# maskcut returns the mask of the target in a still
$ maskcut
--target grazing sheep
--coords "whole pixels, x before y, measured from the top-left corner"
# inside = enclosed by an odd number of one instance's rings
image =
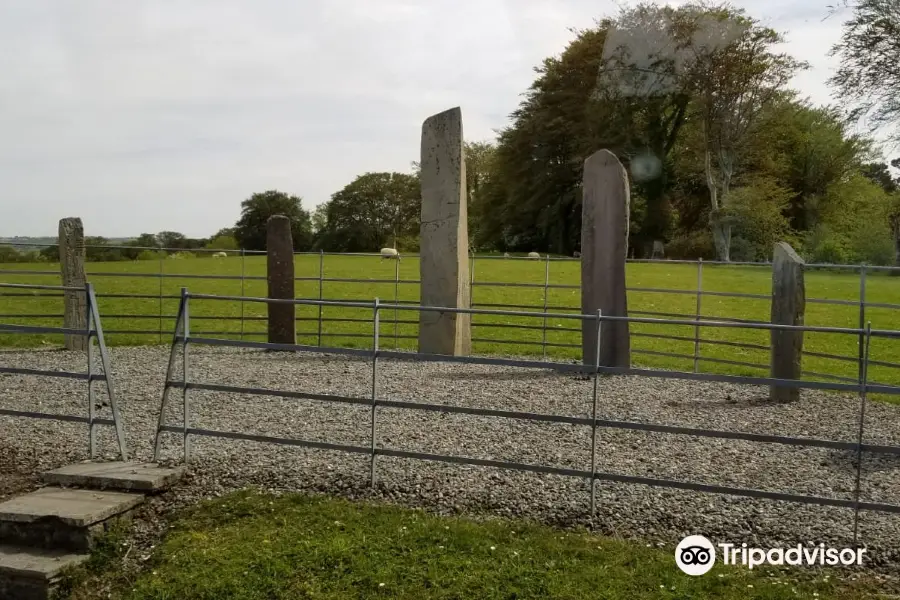
[[[511,255],[507,252],[505,252],[503,256],[505,257],[503,258],[509,258],[510,256]]]
[[[577,251],[576,250],[573,254],[573,257],[576,258],[581,258],[581,252]]]
[[[223,258],[227,257],[227,253],[225,252],[216,252],[211,256],[214,258]]]
[[[539,253],[537,252],[529,252],[527,256],[532,259],[540,259],[541,257]]]
[[[397,250],[393,248],[381,248],[380,252],[382,260],[385,259],[395,259],[400,260],[400,256]]]

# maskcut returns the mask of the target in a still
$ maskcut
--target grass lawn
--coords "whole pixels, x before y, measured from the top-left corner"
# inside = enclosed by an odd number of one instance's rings
[[[171,337],[178,300],[174,298],[159,299],[160,294],[176,296],[184,285],[194,292],[229,295],[265,296],[265,256],[87,264],[88,274],[100,297],[101,314],[110,344],[127,345],[167,342]],[[393,284],[397,263],[375,257],[325,256],[324,278],[342,279],[391,280],[387,283],[325,282],[321,295],[326,299],[418,301],[418,284],[402,282],[419,279],[418,259],[404,259],[399,266],[400,285]],[[766,296],[757,299],[703,296],[701,314],[705,317],[725,317],[769,321],[771,276],[769,267],[705,266],[702,271],[704,292],[741,292]],[[475,265],[474,305],[544,305],[545,261],[477,258]],[[264,339],[265,304],[199,300],[191,302],[192,332],[214,331],[248,339]],[[632,324],[635,364],[692,371],[694,360],[641,353],[648,351],[694,355],[693,326]],[[543,331],[523,328],[505,329],[490,325],[503,324],[542,326],[543,319],[476,315],[473,333],[474,343],[476,354],[542,354]],[[846,335],[807,333],[804,350],[850,357],[845,361],[806,355],[803,366],[808,372],[857,377],[858,338]],[[657,288],[690,292],[697,290],[697,270],[694,265],[633,263],[627,266],[628,288]],[[334,346],[371,347],[372,309],[323,308],[324,318],[358,319],[353,322],[324,322],[322,344]],[[700,346],[700,358],[747,362],[758,368],[700,361],[701,371],[764,376],[768,372],[769,351],[706,343]],[[15,317],[9,315],[62,315],[62,298],[28,297],[0,295],[0,323],[60,325],[61,317]],[[858,274],[812,271],[807,274],[807,298],[859,301]],[[668,294],[631,289],[628,301],[630,310],[695,315],[696,297],[694,293]],[[418,315],[411,311],[399,311],[397,325],[393,311],[382,311],[382,347],[414,349]],[[807,302],[806,321],[809,325],[856,327],[859,322],[859,307]],[[0,265],[0,270],[50,271],[51,275],[0,274],[2,282],[59,284],[57,263]],[[900,304],[900,278],[869,274],[866,293],[868,302]],[[770,336],[765,330],[703,328],[702,339],[768,345]],[[577,321],[550,318],[546,338],[547,344],[580,344]],[[581,278],[578,261],[552,261],[549,274],[550,284],[578,286]],[[299,343],[317,343],[318,307],[297,308]],[[900,309],[868,308],[865,316],[877,329],[900,329]],[[576,309],[580,304],[579,289],[550,289],[546,305]],[[872,339],[871,359],[894,362],[900,354],[898,340]],[[296,277],[319,278],[319,256],[302,254],[295,259]],[[0,335],[0,346],[58,344],[51,336]],[[900,384],[900,369],[871,365],[869,375],[871,381]],[[318,281],[297,281],[297,297],[319,298]],[[548,357],[579,358],[579,349],[547,346]],[[246,281],[184,278],[179,275],[241,275],[243,270]],[[483,286],[483,282],[539,284],[534,288]],[[650,333],[690,338],[686,340],[659,339],[639,336]],[[145,294],[152,299],[114,298],[107,294]],[[149,277],[108,276],[103,273],[153,275]]]
[[[493,520],[481,522],[460,518],[439,517],[404,508],[296,495],[272,497],[247,490],[198,505],[180,516],[147,560],[124,563],[118,557],[129,552],[127,542],[111,537],[87,567],[75,572],[66,587],[72,600],[119,598],[128,600],[317,599],[372,598],[417,599],[547,599],[551,598],[627,600],[656,599],[766,599],[809,598],[850,600],[876,597],[866,583],[837,584],[838,568],[797,567],[783,573],[718,564],[703,577],[689,577],[676,568],[673,548],[660,548],[577,532],[567,532],[521,522]]]

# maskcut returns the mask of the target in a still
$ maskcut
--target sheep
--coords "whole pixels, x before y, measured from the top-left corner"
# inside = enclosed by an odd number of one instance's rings
[[[576,250],[573,254],[573,257],[576,258],[581,258],[581,252],[577,251]]]
[[[503,258],[510,258],[510,254],[507,252],[505,252],[503,256],[505,257]]]
[[[212,257],[215,258],[223,258],[227,257],[227,253],[225,252],[220,252],[222,251],[213,253]]]
[[[537,252],[529,252],[527,256],[531,259],[540,259],[541,257],[539,253]]]
[[[400,256],[398,252],[395,248],[381,248],[380,252],[382,260],[385,259],[395,259],[400,260]]]

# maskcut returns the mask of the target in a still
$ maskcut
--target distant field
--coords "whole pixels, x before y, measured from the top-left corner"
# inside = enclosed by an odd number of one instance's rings
[[[177,296],[183,286],[193,292],[226,295],[266,296],[265,256],[130,262],[87,263],[88,274],[97,291],[104,326],[110,345],[157,344],[171,339],[178,299],[158,299],[159,294]],[[475,264],[474,304],[544,305],[545,262],[478,258]],[[392,280],[388,283],[324,282],[324,299],[394,301],[396,263],[375,257],[325,256],[324,278],[338,279]],[[265,329],[265,304],[196,300],[191,303],[192,332],[223,332],[229,336],[260,340]],[[497,323],[541,326],[543,319],[478,315],[473,318],[475,339],[474,352],[481,354],[541,354],[542,330],[490,327]],[[772,287],[769,267],[703,266],[703,291],[736,292],[769,295]],[[687,264],[628,264],[628,287],[696,291],[697,267]],[[62,315],[62,298],[0,296],[0,322],[60,326],[61,317],[11,315]],[[694,355],[693,326],[634,324],[631,332],[687,337],[692,341],[633,337],[633,350]],[[855,274],[812,271],[807,274],[807,298],[850,300],[859,299],[859,277]],[[769,300],[703,296],[701,314],[705,317],[725,317],[769,321]],[[694,315],[696,295],[629,291],[629,310]],[[414,349],[418,315],[413,311],[399,311],[399,320],[413,322],[393,325],[394,311],[382,311],[382,347]],[[323,346],[371,347],[371,322],[323,323]],[[856,327],[860,318],[857,306],[807,303],[806,323],[810,325]],[[857,357],[858,341],[854,336],[812,333],[806,336],[805,351]],[[700,357],[768,365],[769,351],[701,343]],[[867,302],[900,304],[900,279],[870,274],[867,289]],[[769,333],[761,330],[705,328],[700,332],[703,339],[768,345]],[[805,356],[804,370],[856,378],[859,370],[855,362]],[[317,343],[318,307],[297,307],[299,343]],[[562,329],[579,327],[577,322],[550,318],[546,340],[548,344],[579,344],[580,333]],[[550,284],[579,285],[580,271],[577,261],[552,261],[549,276]],[[693,360],[636,353],[633,360],[638,365],[693,370]],[[900,329],[900,310],[868,307],[866,317],[877,329]],[[872,339],[871,356],[874,360],[900,362],[900,346],[896,340]],[[547,300],[548,307],[579,307],[581,297],[577,289],[550,289]],[[53,336],[0,335],[0,346],[31,346],[60,343]],[[755,375],[766,375],[766,369],[700,361],[701,371]],[[58,275],[22,275],[0,272],[0,281],[16,283],[59,284]],[[296,256],[296,277],[318,278],[319,256]],[[324,318],[371,319],[372,309],[323,308]],[[873,365],[869,380],[900,384],[900,370]],[[60,271],[57,263],[0,265],[2,271]],[[418,280],[420,267],[415,257],[400,262],[400,281]],[[318,281],[297,281],[297,297],[319,298]],[[419,290],[416,283],[400,283],[397,300],[417,302]],[[578,358],[579,349],[547,346],[547,355],[559,358]],[[243,269],[246,280],[189,279],[178,275],[241,275]],[[482,282],[540,284],[534,288],[480,286]],[[146,294],[153,299],[111,298],[105,294]],[[150,334],[128,333],[137,330],[150,330]],[[135,276],[104,276],[105,273]]]

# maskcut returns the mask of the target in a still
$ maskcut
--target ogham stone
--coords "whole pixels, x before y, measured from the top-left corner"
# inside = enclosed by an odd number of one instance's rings
[[[421,291],[420,304],[424,306],[466,308],[470,307],[470,290],[468,256],[467,207],[465,163],[461,110],[457,107],[432,116],[425,120],[422,128],[420,174],[422,200],[420,234],[420,271]],[[459,356],[469,355],[471,349],[471,316],[467,314],[427,311],[421,311],[419,319],[419,351],[423,353]]]

